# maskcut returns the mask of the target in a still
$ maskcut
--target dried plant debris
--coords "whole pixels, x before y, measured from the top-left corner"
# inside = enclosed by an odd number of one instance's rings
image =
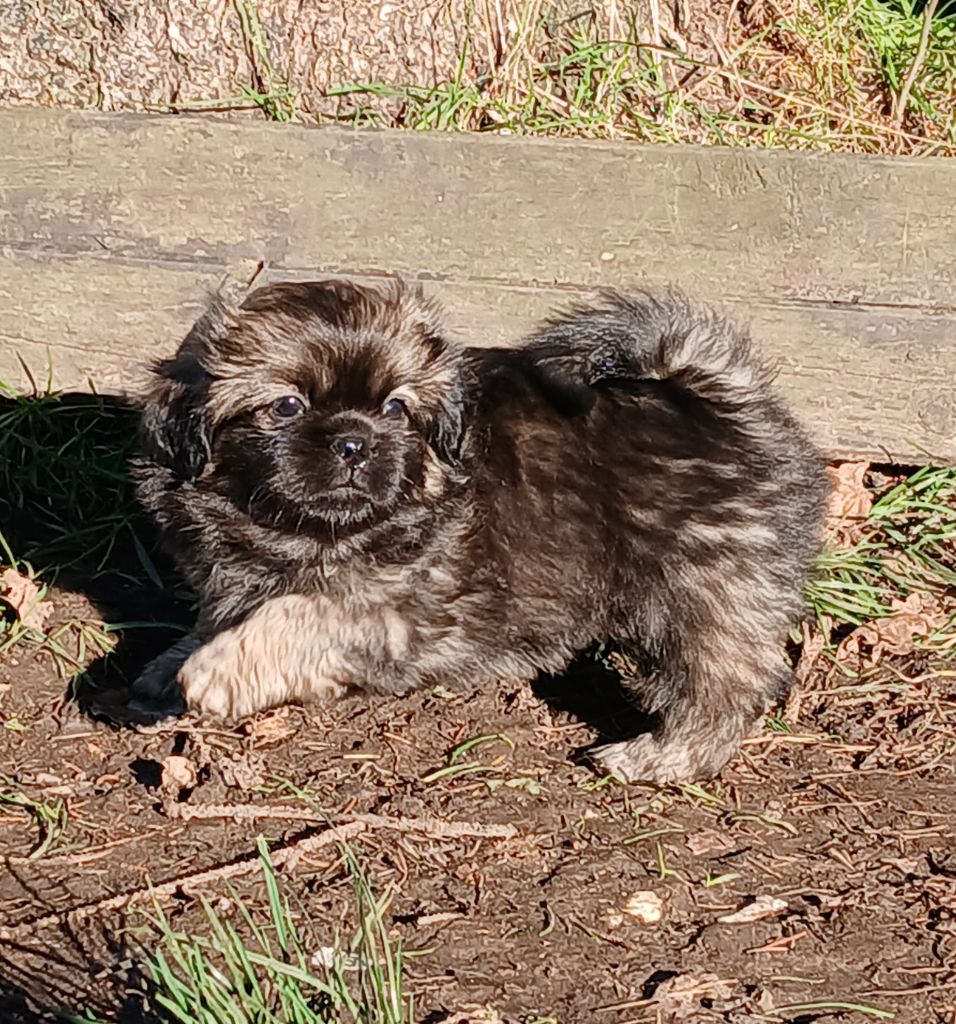
[[[42,634],[47,621],[53,610],[51,603],[44,598],[46,589],[33,579],[14,568],[8,568],[0,572],[0,601],[10,609],[18,622],[26,629]]]

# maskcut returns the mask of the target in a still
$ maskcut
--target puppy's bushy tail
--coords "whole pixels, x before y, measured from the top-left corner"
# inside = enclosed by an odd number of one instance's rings
[[[595,305],[577,307],[551,319],[530,337],[525,353],[539,370],[570,385],[598,386],[603,382],[622,384],[644,380],[666,380],[715,404],[740,408],[768,401],[772,372],[755,356],[745,334],[709,310],[693,305],[677,291],[629,296],[606,290]]]

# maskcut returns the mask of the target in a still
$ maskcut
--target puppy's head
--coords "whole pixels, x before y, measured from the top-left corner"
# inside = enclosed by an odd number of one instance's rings
[[[217,302],[188,334],[175,358],[157,364],[143,419],[147,457],[180,480],[199,480],[257,520],[298,531],[319,523],[338,531],[384,521],[402,502],[434,502],[457,476],[465,426],[462,353],[443,338],[436,310],[419,292],[397,284],[379,290],[342,282],[275,284],[252,292],[238,308]]]

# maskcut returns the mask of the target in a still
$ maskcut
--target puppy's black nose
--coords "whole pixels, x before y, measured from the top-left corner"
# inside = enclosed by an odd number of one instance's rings
[[[365,458],[367,451],[367,446],[364,438],[354,437],[336,437],[331,444],[332,451],[343,459],[347,464],[352,465],[361,461]]]

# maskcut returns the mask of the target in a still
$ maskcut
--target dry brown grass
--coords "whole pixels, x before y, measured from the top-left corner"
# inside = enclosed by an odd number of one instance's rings
[[[926,155],[956,153],[956,17],[924,14],[877,0],[733,0],[718,4],[691,2],[666,9],[655,1],[630,6],[611,0],[571,14],[565,4],[533,0],[481,0],[467,26],[459,65],[438,83],[379,82],[345,85],[331,91],[342,100],[341,117],[420,129],[492,131],[550,135]]]

